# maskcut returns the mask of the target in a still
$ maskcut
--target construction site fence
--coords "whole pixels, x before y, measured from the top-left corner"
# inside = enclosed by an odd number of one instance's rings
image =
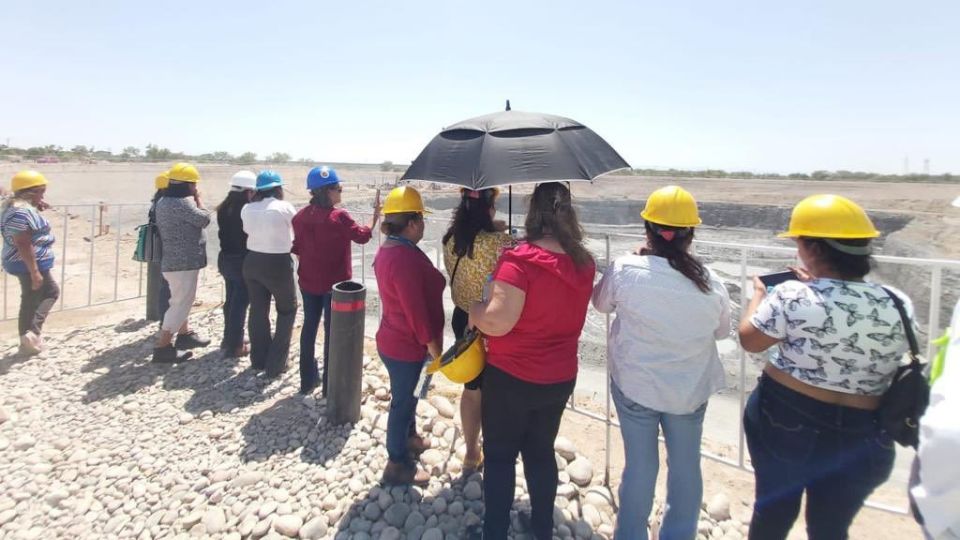
[[[144,298],[146,291],[146,265],[132,259],[136,238],[136,227],[146,221],[149,204],[120,204],[62,205],[45,213],[55,234],[57,263],[51,273],[59,279],[61,294],[55,311],[72,310]],[[730,289],[734,320],[739,321],[739,309],[747,303],[746,293],[752,290],[752,277],[755,269],[782,268],[796,260],[796,250],[790,247],[701,240],[695,240],[695,252],[708,264],[723,264],[736,270],[727,282]],[[938,336],[948,321],[941,321],[942,300],[955,301],[956,290],[946,299],[943,294],[944,273],[960,273],[960,261],[955,260],[900,257],[879,255],[874,258],[882,265],[904,267],[929,273],[929,295],[926,313],[917,313],[923,336]],[[746,450],[742,416],[752,381],[748,381],[748,354],[737,346],[738,373],[734,376],[738,397],[740,417],[735,457],[702,451],[703,457],[745,471],[752,471]],[[609,365],[604,359],[605,389],[599,407],[581,408],[571,399],[568,410],[603,424],[605,429],[604,482],[610,486],[612,429],[620,427],[612,408]],[[645,235],[619,231],[588,230],[588,243],[601,269],[626,250],[619,248],[644,242]],[[355,278],[369,287],[375,284],[370,268],[375,250],[384,239],[377,230],[374,243],[353,246]],[[428,233],[419,245],[440,270],[444,270],[440,237],[450,223],[446,219],[427,218]],[[20,292],[17,279],[3,272],[3,320],[16,319]],[[212,263],[200,275],[200,291],[223,296],[223,284]],[[868,501],[867,506],[890,512],[907,514],[907,508]],[[217,252],[216,236],[209,233],[208,254]],[[605,333],[609,331],[610,315],[590,314],[602,318]],[[356,220],[369,220],[370,214],[354,212]],[[932,354],[932,345],[928,345],[927,356]]]

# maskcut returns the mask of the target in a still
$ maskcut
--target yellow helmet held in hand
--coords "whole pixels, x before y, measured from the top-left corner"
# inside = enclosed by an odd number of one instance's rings
[[[432,374],[438,371],[445,375],[452,383],[465,384],[475,379],[483,371],[486,357],[481,334],[475,328],[468,332],[440,357],[434,359],[427,367],[427,374]]]
[[[678,186],[672,185],[657,189],[649,196],[641,216],[644,220],[655,224],[673,227],[695,227],[703,223],[699,216],[697,204],[692,194]]]
[[[155,179],[155,189],[158,190],[166,189],[169,185],[168,170],[158,175]]]
[[[167,173],[169,180],[191,183],[197,183],[200,179],[200,175],[197,169],[192,164],[180,162],[173,166]]]
[[[410,186],[401,186],[390,191],[385,200],[383,207],[383,214],[389,214],[413,212],[422,213],[429,213],[424,207],[421,196],[416,189]]]
[[[40,186],[44,186],[48,184],[47,179],[40,173],[34,170],[24,170],[15,174],[11,181],[11,191],[15,192]]]
[[[842,239],[868,239],[880,236],[879,232],[861,206],[844,197],[836,195],[821,194],[808,197],[799,202],[793,209],[788,230],[778,235],[782,238],[795,238],[800,237]]]

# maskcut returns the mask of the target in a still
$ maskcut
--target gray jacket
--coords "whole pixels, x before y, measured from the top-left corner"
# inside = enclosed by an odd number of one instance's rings
[[[192,197],[177,198],[163,197],[156,203],[156,220],[163,247],[161,271],[168,272],[194,270],[203,268],[207,265],[205,229],[210,224],[210,213],[198,207]]]

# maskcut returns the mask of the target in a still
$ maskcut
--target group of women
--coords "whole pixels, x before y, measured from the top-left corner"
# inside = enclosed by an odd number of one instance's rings
[[[701,216],[692,194],[674,185],[652,192],[642,213],[647,238],[643,247],[610,263],[594,287],[595,268],[565,184],[544,182],[535,188],[526,211],[525,238],[516,244],[494,218],[497,190],[463,191],[450,228],[443,238],[446,268],[456,308],[451,323],[456,336],[473,327],[484,335],[487,363],[479,378],[465,385],[461,413],[467,450],[464,469],[484,468],[485,522],[473,537],[505,539],[514,495],[516,458],[521,455],[532,510],[519,518],[537,539],[551,539],[558,472],[553,447],[566,403],[573,391],[577,374],[577,345],[590,301],[599,312],[615,314],[608,341],[612,393],[621,425],[625,456],[616,533],[617,539],[646,539],[659,466],[658,437],[662,430],[669,464],[666,505],[659,530],[660,539],[695,538],[703,491],[700,464],[702,428],[709,395],[726,386],[715,341],[731,335],[730,297],[722,281],[690,251]],[[796,240],[801,264],[795,278],[769,288],[756,278],[752,297],[743,311],[738,334],[743,347],[752,353],[774,348],[743,416],[756,480],[756,500],[750,530],[750,539],[787,538],[806,493],[806,523],[811,538],[842,538],[869,494],[891,474],[894,455],[893,442],[877,425],[877,408],[908,346],[904,331],[913,309],[904,293],[864,280],[872,265],[870,244],[879,234],[862,208],[844,197],[817,194],[795,205],[786,237]],[[396,189],[386,200],[383,232],[389,236],[373,263],[384,310],[376,344],[390,375],[392,395],[387,440],[390,461],[384,474],[385,482],[419,482],[428,479],[413,457],[428,445],[415,431],[416,386],[425,362],[441,353],[443,330],[443,276],[415,245],[424,237],[424,205],[412,187]],[[483,432],[482,453],[478,441],[478,423]]]
[[[537,185],[529,199],[523,240],[517,242],[495,218],[497,190],[463,190],[449,230],[443,237],[445,263],[455,308],[451,324],[458,339],[471,327],[483,334],[487,361],[479,377],[465,385],[460,408],[466,446],[465,471],[483,470],[485,514],[480,537],[506,539],[514,495],[516,458],[521,455],[532,510],[519,516],[537,539],[551,539],[558,474],[553,445],[577,376],[578,343],[590,301],[598,311],[615,315],[608,340],[613,399],[620,419],[626,459],[620,490],[617,539],[646,539],[659,465],[658,436],[662,429],[668,458],[667,497],[659,538],[694,538],[702,496],[699,449],[708,397],[725,384],[715,341],[731,334],[731,304],[724,284],[690,250],[700,218],[693,195],[672,185],[651,193],[642,212],[647,241],[634,252],[610,262],[595,286],[596,264],[588,249],[566,184],[551,182]],[[785,237],[795,239],[801,264],[794,278],[769,288],[758,279],[739,326],[739,343],[750,352],[772,350],[742,418],[757,483],[750,539],[785,539],[798,514],[802,496],[806,493],[806,524],[811,538],[842,538],[869,494],[891,474],[894,456],[893,441],[877,427],[877,409],[906,349],[912,306],[904,293],[865,280],[872,266],[870,243],[879,234],[862,208],[844,197],[817,194],[796,204]],[[227,285],[222,351],[231,356],[250,354],[253,368],[273,377],[285,370],[297,304],[291,254],[299,256],[299,286],[305,309],[300,358],[301,392],[325,386],[332,284],[351,277],[350,242],[367,243],[380,215],[378,200],[370,227],[359,225],[338,205],[342,189],[334,169],[317,167],[307,175],[311,204],[298,212],[283,198],[283,180],[273,171],[236,173],[227,196],[216,210],[221,246],[218,265]],[[424,238],[426,209],[416,189],[406,186],[393,189],[384,201],[382,232],[386,237],[373,264],[383,312],[376,338],[377,350],[390,376],[391,396],[386,442],[389,459],[382,480],[393,485],[427,481],[415,458],[430,442],[416,433],[417,388],[425,363],[443,352],[445,277],[416,245]],[[187,318],[195,297],[199,269],[206,265],[204,230],[211,220],[197,190],[200,174],[189,164],[178,164],[156,181],[159,192],[151,211],[163,243],[162,272],[171,292],[153,359],[160,363],[188,359],[190,349],[210,343],[190,329]],[[12,197],[3,202],[3,269],[20,278],[23,294],[20,315],[21,350],[41,351],[40,329],[58,291],[50,275],[53,237],[41,214],[46,179],[30,170],[14,177]],[[313,355],[320,317],[324,319],[323,375]],[[276,302],[277,328],[270,330],[270,299]],[[243,340],[248,303],[250,344]]]

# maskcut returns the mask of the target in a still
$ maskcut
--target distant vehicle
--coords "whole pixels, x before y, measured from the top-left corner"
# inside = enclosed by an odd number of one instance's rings
[[[55,156],[44,156],[37,159],[36,163],[40,164],[41,163],[59,163],[59,158]]]

